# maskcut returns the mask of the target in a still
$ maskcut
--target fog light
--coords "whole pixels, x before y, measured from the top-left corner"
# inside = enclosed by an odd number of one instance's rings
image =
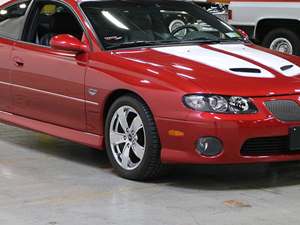
[[[223,149],[223,145],[221,141],[217,138],[213,137],[203,137],[198,140],[196,146],[198,152],[202,155],[210,157],[215,156],[221,153]]]

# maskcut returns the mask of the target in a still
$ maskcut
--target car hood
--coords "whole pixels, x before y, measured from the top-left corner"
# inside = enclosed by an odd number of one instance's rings
[[[210,45],[186,45],[148,48],[114,51],[115,54],[122,58],[143,66],[144,70],[156,72],[157,79],[165,79],[165,76],[177,77],[169,81],[173,85],[181,85],[184,83],[186,87],[192,87],[188,91],[200,93],[205,93],[229,95],[252,96],[264,96],[294,94],[300,93],[300,61],[298,57],[281,54],[250,44],[214,44]]]

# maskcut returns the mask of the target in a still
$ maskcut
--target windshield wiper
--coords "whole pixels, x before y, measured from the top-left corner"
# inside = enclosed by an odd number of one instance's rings
[[[196,43],[207,44],[220,43],[220,40],[201,39],[197,40],[166,40],[148,41],[139,41],[125,42],[114,45],[112,45],[106,48],[109,50],[121,48],[140,47],[147,46],[151,46],[169,44],[189,44]]]
[[[206,39],[200,38],[202,39],[195,39],[179,40],[166,40],[158,41],[159,44],[176,43],[175,44],[196,43],[204,43],[202,44],[211,43],[218,43],[221,41],[217,39],[216,40],[212,39]]]
[[[208,40],[204,39],[206,40],[201,39],[199,40],[196,39],[187,41],[185,42],[189,42],[195,43],[206,44],[211,44],[218,43],[222,42],[220,40],[216,40],[210,39],[212,40],[206,39]]]
[[[113,49],[122,48],[133,47],[148,46],[155,45],[159,42],[155,41],[134,41],[130,42],[125,42],[114,45],[112,45],[106,48],[109,49]]]
[[[220,42],[234,42],[241,41],[239,42],[244,42],[246,41],[242,38],[231,38],[229,39],[220,39]]]

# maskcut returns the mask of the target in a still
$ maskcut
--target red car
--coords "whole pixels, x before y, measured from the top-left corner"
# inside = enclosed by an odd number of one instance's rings
[[[66,139],[99,149],[106,149],[113,167],[123,177],[139,180],[148,179],[158,175],[164,164],[184,163],[209,164],[246,163],[295,160],[300,160],[300,58],[275,52],[253,45],[234,28],[190,2],[158,0],[153,1],[77,0],[20,0],[7,3],[0,8],[0,117],[1,121]]]

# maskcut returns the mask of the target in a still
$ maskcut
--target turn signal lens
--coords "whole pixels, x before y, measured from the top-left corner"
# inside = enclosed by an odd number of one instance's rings
[[[169,136],[179,137],[183,137],[184,136],[184,132],[177,130],[169,130],[168,133]]]

